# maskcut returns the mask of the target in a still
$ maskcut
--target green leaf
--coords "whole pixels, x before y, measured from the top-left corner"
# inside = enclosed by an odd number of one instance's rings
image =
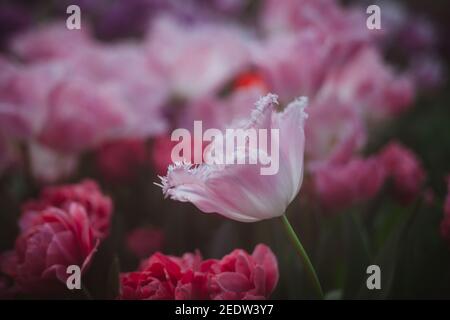
[[[399,223],[395,226],[375,258],[370,264],[379,266],[381,271],[381,289],[368,290],[366,282],[368,274],[365,276],[361,284],[358,295],[355,298],[362,299],[387,299],[392,297],[395,283],[398,279],[398,275],[401,268],[400,263],[403,261],[404,257],[408,231],[416,216],[417,205],[409,215],[402,215]],[[383,212],[389,214],[393,212]]]

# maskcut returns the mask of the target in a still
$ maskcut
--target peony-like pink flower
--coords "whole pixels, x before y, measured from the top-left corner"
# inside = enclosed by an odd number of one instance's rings
[[[248,38],[241,29],[234,28],[230,25],[214,24],[191,24],[185,25],[164,15],[163,17],[156,19],[146,40],[148,53],[152,61],[156,61],[163,69],[168,77],[169,85],[172,95],[189,99],[197,98],[216,93],[236,74],[246,67],[249,62],[249,51],[246,42]],[[220,41],[212,41],[212,39],[220,39]]]
[[[426,176],[425,172],[420,161],[413,152],[400,144],[396,142],[391,142],[381,151],[380,156],[386,171],[386,174],[393,180],[394,188],[397,198],[403,203],[411,203],[421,192]]]
[[[290,104],[281,112],[276,112],[277,96],[269,94],[258,101],[250,119],[245,122],[240,128],[266,129],[270,133],[272,128],[278,130],[279,136],[279,148],[278,171],[271,175],[261,175],[262,163],[251,165],[247,164],[217,164],[203,163],[195,167],[184,164],[178,164],[169,167],[166,177],[161,178],[162,182],[161,186],[165,196],[183,202],[191,202],[202,211],[208,213],[216,212],[228,218],[244,222],[252,222],[281,216],[298,193],[302,182],[303,174],[303,157],[305,140],[304,135],[304,121],[307,116],[304,110],[306,106],[306,98],[300,99]],[[255,150],[246,144],[246,150],[228,150],[229,154],[237,163],[237,159],[254,159],[268,150],[261,149]],[[216,148],[221,150],[212,142],[212,149]]]
[[[262,245],[257,245],[251,256],[243,250],[238,249],[221,259],[218,264],[211,267],[214,271],[216,275],[212,278],[212,282],[218,284],[218,290],[212,294],[212,298],[221,300],[240,299],[249,300],[268,298],[273,291],[278,281],[278,267],[276,258],[270,249],[266,246]],[[218,270],[213,269],[218,268]]]
[[[251,255],[240,249],[235,250],[220,260],[213,259],[203,260],[199,253],[193,254],[184,254],[181,258],[168,256],[157,253],[142,263],[139,271],[128,273],[121,275],[121,292],[120,299],[143,299],[190,300],[199,299],[208,300],[213,299],[220,300],[243,299],[267,299],[273,291],[278,281],[278,266],[276,258],[272,252],[267,246],[260,244],[255,249]]]
[[[191,101],[186,108],[186,112],[182,114],[177,124],[179,127],[189,129],[192,133],[194,121],[201,120],[203,129],[215,128],[221,130],[238,125],[244,122],[251,114],[253,108],[254,102],[266,93],[260,86],[248,86],[250,87],[235,88],[227,97],[223,98],[208,95]]]
[[[450,177],[448,177],[447,180],[448,185],[447,188],[447,194],[444,205],[444,216],[442,222],[441,220],[440,229],[442,237],[450,243]]]
[[[145,141],[137,139],[125,139],[107,143],[101,146],[96,152],[95,156],[96,164],[103,177],[110,181],[125,182],[137,176],[139,169],[146,166],[148,158],[148,150]]]
[[[86,211],[82,205],[73,202],[67,204],[64,209],[50,207],[39,212],[32,220],[26,229],[21,234],[16,241],[15,250],[9,254],[7,261],[2,266],[3,271],[13,278],[17,284],[20,291],[32,294],[52,294],[60,292],[66,288],[65,283],[68,276],[67,267],[71,265],[76,265],[80,267],[82,272],[86,271],[98,245]]]
[[[163,231],[152,227],[142,227],[133,230],[127,235],[126,242],[128,249],[138,258],[142,259],[157,251],[162,249],[162,247],[164,240],[164,235]]]
[[[121,290],[120,299],[129,300],[174,300],[175,288],[182,275],[181,260],[177,258],[166,256],[158,252],[157,252],[141,264],[140,270],[134,272],[126,273],[121,275]]]
[[[80,204],[85,210],[93,230],[95,236],[101,238],[105,238],[108,234],[113,207],[111,199],[103,194],[95,181],[91,180],[85,180],[80,183],[50,187],[45,188],[38,199],[29,201],[23,206],[23,214],[20,221],[20,226],[23,232],[27,230],[32,225],[35,218],[39,216],[41,211],[49,207],[55,207],[63,210],[67,205],[74,202]]]
[[[338,210],[349,206],[355,203],[368,200],[374,197],[381,188],[385,180],[386,174],[385,169],[381,161],[377,158],[373,158],[363,159],[355,158],[344,164],[337,164],[329,163],[316,168],[313,172],[314,187],[320,201],[326,209]]]

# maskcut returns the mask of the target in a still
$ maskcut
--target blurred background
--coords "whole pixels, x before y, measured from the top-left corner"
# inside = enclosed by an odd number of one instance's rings
[[[191,204],[164,199],[161,188],[155,185],[170,163],[170,132],[177,127],[190,128],[194,120],[203,120],[207,127],[223,127],[237,117],[247,116],[257,98],[267,92],[279,94],[282,107],[296,96],[308,95],[311,102],[310,128],[306,130],[306,164],[305,179],[299,196],[290,206],[287,213],[309,253],[329,298],[450,298],[450,230],[450,223],[444,222],[444,203],[448,192],[446,178],[450,173],[450,97],[448,83],[450,3],[444,0],[426,1],[320,1],[194,0],[188,1],[138,0],[2,1],[0,10],[0,252],[12,249],[19,231],[17,223],[23,203],[38,196],[45,186],[79,182],[87,178],[95,180],[115,204],[110,234],[102,244],[88,273],[91,293],[97,298],[109,298],[109,281],[104,274],[113,263],[123,272],[135,270],[142,259],[157,251],[172,255],[199,250],[204,258],[220,258],[237,247],[252,251],[256,244],[265,243],[273,250],[279,261],[280,281],[272,297],[276,299],[312,298],[308,282],[303,276],[301,263],[291,247],[279,221],[275,219],[249,224],[231,221],[217,215],[202,213]],[[376,180],[369,165],[353,172],[352,160],[375,163],[376,169],[388,162],[391,172],[370,192],[361,195],[344,183],[360,181],[360,189]],[[365,290],[366,269],[369,264],[381,265],[383,290]],[[365,23],[367,6],[375,3],[380,6],[382,30],[368,30]],[[76,3],[81,9],[82,30],[68,30],[66,7]],[[392,161],[388,161],[392,143],[406,151]],[[333,114],[334,104],[341,104],[349,111],[344,116]],[[322,133],[329,128],[331,137],[322,142]],[[338,179],[326,170],[332,163],[331,172],[342,172]],[[316,151],[314,144],[322,144]]]

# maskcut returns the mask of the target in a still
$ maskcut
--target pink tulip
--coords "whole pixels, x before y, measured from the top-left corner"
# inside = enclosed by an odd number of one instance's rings
[[[147,46],[150,60],[155,61],[162,66],[168,78],[170,87],[173,95],[184,98],[193,99],[215,93],[220,89],[249,63],[249,51],[246,43],[247,39],[244,32],[230,25],[214,24],[185,25],[167,17],[163,17],[156,20],[147,38]],[[210,41],[213,39],[220,39],[220,41]]]
[[[121,274],[121,293],[119,298],[125,300],[169,300],[174,298],[174,293],[175,287],[179,279],[182,275],[180,265],[172,259],[160,253],[154,253],[145,263],[139,271]]]
[[[1,61],[0,94],[0,127],[2,132],[13,138],[37,141],[56,152],[74,155],[97,146],[106,141],[121,138],[145,138],[164,132],[166,128],[166,121],[163,117],[161,108],[166,98],[166,85],[159,78],[157,68],[148,63],[143,54],[131,47],[116,47],[111,54],[107,49],[95,47],[86,52],[80,52],[71,59],[63,60],[54,59],[47,62],[38,62],[28,65],[17,65]]]
[[[220,289],[218,293],[214,295],[214,299],[263,299],[269,296],[274,289],[278,281],[278,270],[277,261],[274,255],[270,249],[263,245],[258,245],[254,250],[251,256],[243,250],[236,249],[228,255],[222,258],[218,265],[220,272],[216,275],[214,280],[216,281]]]
[[[258,101],[251,117],[241,128],[268,129],[268,133],[273,129],[279,129],[279,171],[272,175],[260,175],[261,165],[238,164],[224,165],[202,163],[194,168],[190,165],[180,164],[169,167],[166,177],[161,178],[162,182],[161,186],[165,196],[183,202],[191,202],[202,211],[208,213],[216,212],[228,218],[244,222],[252,222],[281,216],[299,191],[302,182],[303,172],[303,158],[305,141],[304,132],[304,121],[307,116],[304,110],[306,106],[306,99],[300,99],[291,103],[281,112],[276,112],[277,96],[269,94]],[[248,145],[244,155],[249,158],[265,150],[251,150]],[[237,151],[231,154],[235,159],[242,157],[242,153]]]
[[[16,164],[19,163],[19,155],[18,150],[16,150],[11,142],[0,134],[0,174],[7,169]]]
[[[83,206],[85,210],[93,229],[94,235],[100,238],[104,238],[108,235],[112,210],[112,203],[111,199],[103,194],[95,181],[89,180],[85,180],[80,183],[56,186],[45,188],[38,199],[29,201],[23,205],[23,214],[19,223],[22,231],[27,230],[35,218],[39,216],[41,211],[49,207],[55,207],[63,209],[69,204],[75,202]]]
[[[253,71],[244,72],[238,75],[233,82],[233,88],[236,89],[241,89],[258,88],[264,92],[268,91],[268,86],[263,77],[261,73],[253,70]]]
[[[385,64],[380,53],[375,48],[367,46],[363,48],[356,53],[349,62],[340,66],[328,74],[326,79],[320,90],[319,94],[322,98],[326,98],[350,105],[359,110],[366,118],[378,120],[397,115],[408,109],[414,96],[414,92],[413,79],[405,75],[399,75],[395,71]]]
[[[163,133],[167,128],[166,120],[163,116],[163,107],[169,94],[166,76],[163,72],[162,67],[156,59],[149,59],[145,54],[144,48],[137,44],[124,43],[106,46],[95,45],[88,50],[82,51],[71,60],[63,61],[65,64],[72,65],[76,68],[75,74],[79,74],[86,83],[106,91],[117,101],[114,106],[118,106],[123,122],[109,138],[145,138]]]
[[[237,249],[220,260],[213,259],[203,260],[199,253],[194,254],[188,253],[180,257],[166,256],[160,253],[156,253],[142,263],[138,271],[127,273],[121,275],[121,290],[120,299],[193,300],[197,299],[208,300],[222,300],[263,299],[269,298],[277,284],[279,275],[277,260],[271,249],[262,244],[258,244],[251,255],[241,249]]]
[[[164,240],[164,235],[163,231],[152,227],[141,227],[133,230],[128,234],[126,240],[127,248],[137,257],[142,259],[157,251],[162,249],[162,247]]]
[[[361,116],[359,112],[347,104],[342,104],[334,100],[321,100],[317,99],[311,105],[309,109],[309,115],[305,130],[307,142],[306,147],[306,157],[309,162],[308,169],[312,168],[321,162],[345,163],[358,151],[363,147],[366,141],[366,129]]]
[[[12,300],[16,296],[17,292],[16,288],[11,284],[9,279],[5,276],[0,276],[0,300]]]
[[[330,49],[317,34],[311,33],[299,34],[273,37],[254,47],[253,57],[254,63],[258,68],[268,86],[269,90],[275,92],[280,95],[281,101],[289,101],[297,96],[300,92],[311,97],[317,92],[326,74],[331,67],[335,57],[332,57]]]
[[[88,216],[84,207],[76,203],[70,203],[64,209],[54,208],[47,208],[34,217],[28,227],[17,239],[15,250],[7,256],[7,261],[2,264],[3,271],[13,278],[22,292],[34,294],[52,294],[66,290],[67,267],[71,265],[78,265],[83,273],[87,269],[98,245],[98,241],[94,236],[93,230],[90,225]]]
[[[26,67],[11,63],[4,62],[0,64],[0,71],[2,74],[0,80],[0,99],[2,102],[0,105],[0,130],[9,137],[13,138],[28,139],[39,133],[45,124],[48,110],[49,98],[49,93],[51,89],[60,78],[61,69],[54,64],[42,64]]]
[[[313,170],[313,176],[315,189],[321,203],[327,209],[331,209],[338,210],[359,202],[368,200],[374,197],[381,188],[385,180],[386,175],[384,167],[381,161],[376,158],[361,159],[355,158],[344,164],[338,164],[328,163]]]

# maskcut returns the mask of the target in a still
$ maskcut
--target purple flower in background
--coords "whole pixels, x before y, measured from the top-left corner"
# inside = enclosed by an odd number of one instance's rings
[[[100,38],[108,39],[121,38],[129,36],[137,36],[142,35],[146,31],[150,16],[156,9],[160,8],[161,1],[155,0],[129,0],[125,1],[117,1],[111,4],[102,12],[97,21],[95,31]]]
[[[382,46],[402,57],[406,61],[407,70],[418,87],[423,90],[431,90],[439,87],[443,82],[445,77],[442,63],[436,50],[442,44],[442,40],[434,25],[427,17],[419,15],[408,10],[408,8],[395,1],[389,1],[381,0],[376,2],[383,9],[382,28],[382,35],[380,38]]]
[[[444,83],[446,76],[445,78],[444,66],[441,60],[436,56],[430,54],[416,57],[412,59],[410,69],[417,87],[418,85],[423,89],[429,90],[433,90],[438,88]]]

